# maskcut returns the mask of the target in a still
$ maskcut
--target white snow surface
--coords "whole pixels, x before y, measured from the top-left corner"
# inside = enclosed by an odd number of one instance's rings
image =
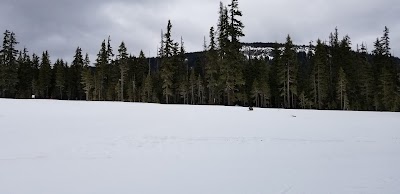
[[[236,194],[301,193],[314,194],[335,193],[364,194],[375,193],[396,194],[400,193],[400,113],[328,111],[263,109],[250,110],[241,107],[167,105],[112,102],[89,102],[42,100],[22,100],[0,99],[0,194],[207,194]]]

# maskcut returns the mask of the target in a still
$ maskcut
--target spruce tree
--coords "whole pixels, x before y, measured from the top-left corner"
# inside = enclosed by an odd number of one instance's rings
[[[374,94],[376,90],[376,88],[374,84],[374,78],[372,66],[368,59],[368,54],[366,50],[366,48],[364,44],[363,45],[362,43],[360,52],[358,56],[358,63],[360,63],[360,70],[359,68],[360,74],[360,83],[361,95],[364,100],[364,105],[363,109],[366,110],[373,110]]]
[[[79,47],[78,46],[75,52],[74,58],[70,68],[71,69],[70,74],[70,79],[72,79],[71,91],[72,96],[71,96],[73,99],[82,100],[84,95],[84,92],[82,84],[82,73],[84,65],[84,60],[82,54],[82,49]]]
[[[205,86],[204,88],[203,80],[200,74],[199,74],[197,78],[197,89],[198,95],[197,93],[198,100],[198,104],[205,104]]]
[[[150,65],[149,68],[147,76],[145,77],[143,91],[144,97],[142,98],[144,102],[154,102],[152,101],[153,91],[153,85],[152,81]]]
[[[208,50],[206,53],[206,57],[205,72],[206,85],[208,92],[208,103],[210,104],[214,104],[216,103],[216,99],[218,86],[218,78],[219,80],[218,74],[219,70],[218,63],[218,55],[217,46],[215,40],[215,34],[214,27],[211,27],[210,30],[209,34],[210,42]]]
[[[171,33],[172,25],[170,20],[169,19],[167,27],[167,31],[164,36],[165,39],[163,49],[164,47],[163,57],[162,55],[161,75],[162,83],[163,95],[165,98],[165,103],[169,104],[170,102],[170,98],[172,97],[173,93],[172,87],[173,85],[173,74],[174,76],[172,60],[174,43],[171,37]]]
[[[217,36],[218,44],[218,53],[219,57],[218,62],[220,73],[218,81],[218,86],[219,91],[215,95],[218,103],[221,104],[221,101],[220,94],[223,94],[222,101],[225,105],[226,103],[226,95],[227,89],[231,89],[232,85],[230,80],[229,71],[230,70],[229,63],[228,55],[229,51],[229,36],[228,32],[229,24],[228,18],[229,19],[227,7],[222,4],[224,3],[220,2],[219,15],[218,26],[217,24],[218,30],[218,38]]]
[[[297,96],[297,82],[296,84],[298,69],[296,51],[295,52],[294,47],[291,39],[289,35],[288,35],[286,40],[285,47],[282,57],[282,65],[283,69],[281,69],[282,73],[279,75],[281,75],[281,79],[280,84],[281,82],[281,87],[286,87],[280,90],[286,92],[285,97],[286,95],[286,103],[285,103],[287,108],[295,108],[294,99],[295,96]]]
[[[51,66],[50,57],[47,50],[44,52],[43,52],[40,66],[39,73],[39,78],[38,82],[39,88],[39,96],[42,98],[49,98],[49,92],[51,85]]]
[[[340,68],[339,71],[338,83],[337,88],[338,99],[340,103],[340,106],[341,110],[346,110],[348,109],[349,103],[347,93],[347,84],[348,84],[345,72],[344,72],[343,68]]]
[[[120,74],[118,66],[115,61],[114,56],[113,50],[111,44],[111,38],[109,35],[107,43],[106,58],[106,68],[105,66],[106,72],[106,76],[105,80],[106,86],[106,99],[114,101],[115,100],[119,100],[118,95],[120,94],[120,90],[121,88],[119,80],[120,76]]]
[[[32,59],[32,72],[33,76],[32,85],[32,95],[39,96],[39,89],[40,91],[39,82],[39,75],[40,69],[39,71],[40,64],[40,60],[39,56],[38,56],[34,53],[33,52]]]
[[[105,100],[105,96],[106,96],[105,92],[107,88],[106,82],[107,80],[106,79],[108,75],[108,66],[107,51],[106,44],[105,40],[103,40],[99,53],[98,52],[97,57],[95,65],[96,69],[95,76],[95,89],[94,93],[95,95],[95,99],[100,100]]]
[[[325,109],[326,107],[326,103],[328,95],[329,73],[327,67],[327,56],[326,45],[325,45],[319,40],[318,39],[315,54],[315,58],[313,71],[312,76],[312,83],[314,90],[314,103],[317,109]]]
[[[59,93],[59,99],[62,100],[63,98],[63,89],[64,91],[66,81],[65,80],[65,68],[66,68],[63,60],[58,59],[55,66],[56,74],[55,85]]]
[[[15,97],[17,82],[18,84],[18,68],[17,57],[19,52],[15,48],[18,43],[16,40],[16,37],[14,33],[6,30],[4,34],[3,44],[2,49],[0,52],[1,63],[0,66],[0,77],[1,75],[0,81],[1,97]]]
[[[390,44],[389,31],[388,27],[385,26],[384,31],[384,33],[382,37],[381,38],[382,49],[383,53],[382,54],[387,57],[390,57],[391,56],[390,49],[391,51]]]
[[[128,64],[128,57],[127,50],[125,46],[124,42],[122,42],[118,50],[119,53],[117,57],[118,62],[120,70],[120,84],[121,88],[120,93],[120,100],[123,101],[124,101],[124,90],[125,76],[126,76],[129,69]]]
[[[22,53],[21,51],[18,60],[18,67],[19,65],[18,72],[18,80],[17,88],[18,92],[17,97],[20,98],[31,98],[32,92],[32,88],[33,72],[31,68],[32,64],[30,57],[26,48],[24,48]]]
[[[90,65],[90,61],[88,53],[87,52],[84,60],[83,63],[83,68],[81,74],[81,78],[84,92],[86,95],[85,99],[88,101],[89,100],[93,100],[92,93],[92,89],[94,89],[94,77],[93,77]]]
[[[242,13],[239,9],[238,0],[232,0],[229,5],[229,25],[227,30],[230,41],[228,45],[228,53],[227,57],[228,69],[225,73],[226,73],[226,85],[225,90],[227,95],[227,99],[228,105],[233,105],[233,103],[239,100],[244,91],[243,92],[244,81],[242,72],[243,72],[244,57],[240,50],[241,48],[240,38],[244,36],[243,32],[244,24],[240,21],[240,17],[242,17]]]

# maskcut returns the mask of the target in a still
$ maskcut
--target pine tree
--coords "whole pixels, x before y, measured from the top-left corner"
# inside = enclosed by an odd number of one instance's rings
[[[144,98],[142,98],[144,102],[154,102],[152,101],[153,91],[153,86],[151,74],[149,73],[146,77],[144,83],[144,88],[143,90]]]
[[[189,86],[190,92],[190,101],[192,105],[196,104],[196,95],[195,97],[196,91],[196,78],[197,80],[194,69],[191,69],[191,71],[189,80],[190,88]]]
[[[51,86],[51,64],[49,55],[47,51],[46,51],[44,52],[43,52],[40,66],[39,73],[39,78],[38,82],[39,88],[39,96],[42,98],[49,98],[49,90]]]
[[[127,50],[125,46],[124,42],[122,42],[118,49],[119,55],[118,53],[117,59],[119,63],[120,73],[120,85],[121,83],[120,100],[123,101],[124,101],[124,89],[125,77],[129,69],[128,64],[128,57]]]
[[[208,103],[210,104],[214,104],[216,103],[216,99],[218,84],[218,70],[219,72],[218,63],[218,55],[217,46],[215,40],[215,36],[214,27],[212,27],[211,26],[209,35],[210,37],[210,42],[208,50],[206,53],[206,57],[205,72],[206,85],[208,92]]]
[[[81,84],[83,85],[83,89],[86,95],[86,100],[92,100],[93,98],[91,94],[92,94],[92,90],[94,87],[94,77],[93,77],[90,65],[90,62],[88,53],[87,52],[85,58],[83,62],[84,65],[81,74],[81,80],[82,80]]]
[[[222,59],[224,59],[228,51],[229,37],[228,30],[229,26],[228,17],[228,11],[226,7],[224,6],[222,2],[220,2],[219,15],[219,19],[217,27],[218,27],[218,39],[217,37],[219,48],[219,54]]]
[[[18,80],[17,88],[18,92],[17,97],[20,98],[30,98],[32,94],[32,88],[33,72],[31,67],[32,63],[28,54],[28,50],[25,47],[21,53],[20,51],[20,55],[18,59],[18,67],[19,65],[18,72]]]
[[[281,96],[281,92],[279,87],[280,69],[282,63],[281,62],[281,53],[279,45],[276,41],[273,45],[272,56],[273,57],[270,74],[269,75],[269,82],[271,93],[271,101],[275,106],[276,107],[280,108],[284,107],[284,105]],[[284,94],[286,93],[285,91]]]
[[[285,87],[287,89],[282,89],[280,90],[286,92],[285,97],[286,95],[286,103],[285,103],[287,108],[295,108],[294,99],[295,96],[297,96],[297,87],[296,83],[298,70],[296,51],[295,52],[294,47],[291,39],[289,35],[288,34],[282,57],[282,62],[283,68],[281,69],[282,73],[280,73],[281,77],[280,76],[281,79],[280,84],[281,82],[281,87]]]
[[[390,45],[389,30],[385,25],[384,33],[381,39],[382,49],[383,53],[382,54],[387,57],[390,57],[391,56],[390,49],[391,51]]]
[[[228,46],[228,53],[227,57],[228,61],[228,69],[226,72],[226,85],[225,89],[227,96],[228,105],[232,105],[236,101],[240,100],[240,97],[242,92],[241,90],[244,85],[244,81],[242,72],[243,72],[244,57],[240,50],[241,48],[240,38],[244,36],[243,32],[244,24],[240,21],[240,17],[242,17],[242,13],[239,9],[238,4],[238,0],[232,0],[229,5],[229,24],[227,32],[230,39]]]
[[[63,60],[58,59],[54,68],[56,69],[56,73],[55,86],[57,87],[59,94],[59,99],[63,100],[63,90],[65,87],[65,65]]]
[[[1,63],[0,66],[0,88],[1,96],[6,97],[15,97],[16,88],[18,81],[18,68],[17,57],[19,52],[15,48],[18,43],[14,33],[6,30],[4,34],[3,45],[2,49],[0,52]]]
[[[95,76],[95,98],[99,100],[105,100],[105,91],[107,90],[106,79],[108,75],[108,65],[107,52],[105,40],[103,40],[100,51],[97,55],[97,57],[95,65],[96,69]]]
[[[340,108],[343,110],[347,110],[349,105],[349,103],[347,95],[347,84],[348,84],[345,72],[344,72],[343,68],[340,68],[339,71],[338,83],[337,88],[338,99],[340,103]]]
[[[314,102],[315,106],[319,109],[325,109],[326,104],[326,100],[328,96],[328,87],[329,79],[328,75],[329,75],[327,68],[327,57],[326,46],[319,40],[318,39],[315,54],[315,59],[313,71],[312,76],[312,82],[314,90]]]
[[[361,50],[358,56],[358,60],[360,64],[360,70],[359,68],[360,74],[360,82],[361,96],[363,97],[364,101],[364,110],[373,110],[374,92],[375,90],[376,92],[376,88],[374,84],[374,77],[373,73],[372,66],[368,60],[367,55],[368,55],[364,44],[361,45]]]
[[[205,89],[201,75],[199,74],[197,78],[197,87],[198,95],[197,93],[198,100],[198,104],[205,104]]]
[[[253,82],[252,90],[251,91],[251,95],[253,96],[251,96],[254,100],[255,105],[256,107],[260,107],[260,96],[262,92],[261,93],[260,85],[257,79]]]
[[[71,86],[71,94],[73,99],[79,99],[79,100],[83,99],[84,93],[83,87],[82,84],[82,73],[84,65],[84,60],[82,54],[82,49],[79,47],[78,46],[75,52],[74,58],[70,68],[70,79],[72,79]]]
[[[164,52],[162,57],[161,74],[163,94],[164,98],[165,96],[165,101],[167,104],[170,103],[170,99],[173,95],[172,87],[173,85],[173,76],[174,74],[172,66],[172,60],[174,43],[171,37],[171,33],[172,25],[170,20],[169,19],[167,27],[167,31],[164,36],[165,39],[163,49],[164,47]]]
[[[390,52],[389,31],[387,27],[385,27],[384,33],[381,39],[377,39],[375,43],[375,48],[373,52],[374,56],[374,62],[375,82],[378,87],[378,91],[374,98],[375,100],[375,104],[376,110],[388,110],[392,111],[397,110],[396,96],[397,84],[397,77],[396,73],[397,69],[390,58],[391,56]]]
[[[106,76],[105,80],[106,88],[106,99],[109,100],[119,100],[118,95],[119,95],[121,86],[120,85],[119,78],[120,76],[119,69],[116,63],[115,63],[113,50],[111,44],[111,38],[109,35],[107,43],[106,58],[106,68],[105,66],[106,72]]]
[[[32,85],[32,95],[39,96],[39,89],[40,91],[39,82],[39,75],[40,69],[39,71],[40,63],[40,58],[34,53],[32,56],[32,72],[33,76]]]
[[[223,103],[226,104],[226,98],[225,98],[227,90],[231,88],[231,84],[228,81],[230,77],[229,76],[229,65],[228,61],[229,61],[227,54],[229,53],[229,36],[228,32],[229,24],[228,18],[229,19],[227,7],[222,4],[224,3],[220,2],[219,14],[219,18],[217,27],[218,27],[217,31],[218,35],[217,39],[218,41],[218,56],[219,54],[218,64],[220,72],[219,73],[219,78],[217,82],[218,87],[219,91],[215,95],[216,100],[220,105],[221,103],[220,94],[223,94]]]

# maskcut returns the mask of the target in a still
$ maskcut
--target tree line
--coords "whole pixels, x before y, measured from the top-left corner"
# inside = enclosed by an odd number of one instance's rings
[[[115,52],[112,47],[110,37],[102,42],[96,59],[92,64],[87,53],[84,55],[81,48],[77,48],[71,64],[59,58],[52,64],[48,51],[43,52],[41,56],[35,54],[29,55],[27,48],[19,51],[15,48],[18,44],[15,33],[6,30],[0,52],[0,96],[7,98],[30,98],[34,94],[36,98],[72,100],[115,101],[144,102],[174,104],[187,104],[234,105],[264,107],[351,110],[400,111],[400,66],[391,54],[389,30],[386,26],[381,37],[376,39],[372,53],[368,52],[364,43],[354,51],[350,48],[352,44],[349,35],[339,39],[338,29],[331,33],[328,41],[317,40],[315,45],[311,42],[307,53],[297,52],[289,34],[284,44],[275,43],[272,53],[273,59],[261,57],[257,58],[244,55],[240,40],[244,35],[243,30],[244,26],[241,21],[242,13],[239,8],[238,0],[232,0],[228,6],[220,3],[218,21],[216,27],[210,27],[208,41],[204,40],[204,50],[199,54],[195,64],[189,64],[183,40],[176,41],[172,39],[172,22],[168,21],[166,31],[163,35],[155,67],[141,50],[138,57],[129,54],[123,41]]]

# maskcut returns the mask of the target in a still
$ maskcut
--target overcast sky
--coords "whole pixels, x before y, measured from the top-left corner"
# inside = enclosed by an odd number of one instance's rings
[[[20,43],[19,48],[26,46],[31,53],[39,53],[48,49],[52,59],[61,58],[71,61],[77,45],[90,54],[93,63],[102,41],[110,35],[115,53],[121,41],[125,42],[129,52],[137,56],[141,49],[148,55],[154,56],[159,45],[161,29],[165,29],[169,18],[173,25],[172,33],[176,41],[183,37],[187,51],[202,51],[203,37],[208,35],[209,28],[216,25],[218,17],[219,0],[81,0],[1,0],[0,5],[0,29],[2,33],[7,29],[15,32]],[[351,37],[354,46],[363,42],[367,43],[370,52],[373,48],[373,41],[380,37],[385,26],[389,26],[392,51],[396,56],[400,56],[400,0],[309,0],[305,1],[289,0],[240,0],[239,7],[243,13],[242,20],[245,26],[243,42],[283,42],[287,34],[291,34],[293,41],[297,44],[306,44],[310,41],[319,38],[326,40],[337,25],[341,37],[347,34]],[[227,5],[230,1],[222,1]]]

